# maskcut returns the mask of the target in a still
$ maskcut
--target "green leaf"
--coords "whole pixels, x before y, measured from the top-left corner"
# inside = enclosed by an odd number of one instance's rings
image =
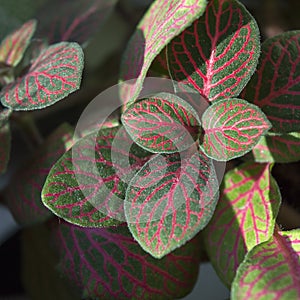
[[[252,153],[255,161],[260,162],[269,162],[286,163],[295,162],[300,160],[300,132],[294,132],[292,133],[271,135],[271,134],[262,137],[256,146],[252,149]]]
[[[9,118],[12,111],[10,110],[4,110],[0,111],[0,174],[5,172],[6,170],[10,155],[11,141],[11,136],[9,122]]]
[[[50,171],[42,192],[42,201],[53,213],[71,223],[87,227],[99,227],[116,225],[125,221],[124,212],[123,208],[127,184],[133,176],[149,158],[151,154],[134,144],[123,127],[114,127],[100,130],[98,134],[94,133],[88,135],[81,139],[67,152],[57,162]]]
[[[198,233],[202,229],[207,225],[213,214],[218,198],[218,182],[212,161],[206,157],[203,153],[197,152],[193,154],[189,153],[177,153],[166,155],[157,155],[146,163],[136,174],[130,182],[126,192],[126,197],[124,206],[126,219],[129,228],[134,237],[145,251],[149,253],[154,257],[158,258],[162,257],[184,244]]]
[[[22,26],[9,35],[1,42],[0,49],[0,62],[4,63],[9,66],[15,66],[19,63],[23,56],[25,52],[36,29],[36,20],[31,20],[27,22]]]
[[[300,298],[300,229],[286,232],[275,232],[273,237],[270,240],[258,245],[254,248],[246,255],[245,259],[238,269],[237,274],[232,285],[231,294],[233,300],[246,299],[252,300],[261,299],[273,299],[288,300]]]
[[[168,63],[171,76],[175,81],[177,89],[184,91],[189,87],[196,90],[210,101],[222,98],[234,97],[238,96],[248,81],[255,70],[258,60],[260,52],[260,41],[259,30],[255,20],[240,2],[233,0],[212,0],[207,6],[205,14],[178,36],[172,40],[167,47],[168,57]]]
[[[60,253],[60,270],[82,290],[82,298],[108,300],[115,299],[119,300],[136,299],[145,299],[170,300],[183,297],[191,291],[197,278],[200,254],[200,242],[198,236],[182,247],[160,260],[155,259],[145,252],[132,237],[126,226],[110,227],[92,229],[79,227],[63,223],[57,225],[53,234]]]
[[[206,0],[156,0],[151,6],[138,25],[128,44],[123,57],[121,68],[120,81],[123,82],[127,80],[135,79],[129,83],[123,83],[121,89],[121,98],[124,104],[135,101],[140,93],[144,79],[151,64],[155,58],[162,50],[175,36],[179,34],[196,19],[204,13],[206,5]]]
[[[226,161],[243,155],[251,150],[258,142],[261,136],[267,132],[271,126],[267,118],[257,106],[248,103],[247,101],[239,99],[224,99],[213,103],[204,113],[202,117],[202,126],[204,130],[204,135],[200,145],[201,149],[210,157],[219,161]]]
[[[41,198],[41,191],[46,178],[51,168],[54,164],[71,146],[72,136],[73,130],[71,126],[67,124],[62,124],[53,132],[35,152],[30,160],[15,173],[5,193],[5,200],[7,205],[10,209],[16,221],[20,224],[26,226],[45,221],[53,214],[43,205]]]
[[[237,268],[244,258],[245,254],[255,246],[260,243],[267,241],[273,234],[275,222],[281,201],[281,197],[279,189],[276,182],[270,174],[270,164],[259,164],[248,162],[226,173],[221,188],[221,195],[213,217],[204,231],[204,239],[206,247],[210,260],[222,281],[227,285],[230,286],[234,278]]]
[[[81,78],[83,67],[83,52],[80,46],[75,43],[62,42],[51,46],[47,48],[38,56],[33,64],[24,76],[19,78],[14,82],[4,87],[0,94],[0,99],[3,105],[14,110],[31,110],[44,108],[57,102],[76,90],[80,87]]]
[[[183,151],[190,147],[198,137],[200,130],[200,121],[196,111],[186,102],[180,98],[174,95],[166,93],[161,93],[135,103],[128,108],[122,115],[122,122],[125,128],[131,137],[138,145],[147,150],[154,153],[171,153]]]
[[[279,133],[284,133],[300,131],[300,114],[298,113],[300,109],[300,31],[290,31],[266,40],[262,45],[262,52],[257,70],[242,93],[241,97],[259,106],[271,122],[273,127],[271,131]]]

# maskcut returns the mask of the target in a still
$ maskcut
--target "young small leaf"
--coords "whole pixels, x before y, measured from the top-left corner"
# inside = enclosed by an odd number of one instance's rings
[[[262,137],[256,146],[252,149],[252,153],[255,161],[260,162],[271,162],[284,163],[295,162],[300,160],[300,132],[294,132],[292,133],[283,134],[277,135],[267,135]]]
[[[0,111],[0,174],[4,172],[5,172],[9,160],[11,144],[11,136],[9,122],[9,117],[11,113],[11,110],[4,110]]]
[[[206,5],[206,0],[156,0],[151,6],[140,22],[136,30],[130,40],[124,54],[121,67],[120,81],[122,82],[127,80],[134,79],[135,81],[129,84],[123,83],[121,90],[121,98],[124,103],[132,102],[136,100],[141,90],[144,79],[151,64],[155,58],[162,50],[175,36],[179,34],[196,19],[204,13]]]
[[[71,223],[88,227],[98,227],[115,225],[125,221],[123,207],[127,183],[148,159],[151,154],[134,144],[122,126],[100,130],[98,134],[93,133],[81,139],[67,152],[61,157],[50,171],[42,192],[42,199],[44,204],[55,214]]]
[[[161,93],[133,104],[122,114],[122,122],[125,128],[135,142],[140,146],[153,153],[171,153],[183,151],[190,147],[198,137],[200,129],[200,121],[196,111],[186,102],[180,98],[174,95],[165,93]]]
[[[171,77],[176,80],[176,84],[179,90],[186,90],[186,86],[194,89],[211,101],[222,98],[237,97],[248,81],[255,70],[260,52],[259,30],[255,20],[249,13],[242,4],[237,1],[221,0],[209,1],[205,14],[178,36],[172,40],[167,47],[168,57],[168,64],[170,69]]]
[[[78,227],[63,222],[57,225],[53,234],[60,253],[61,259],[59,269],[82,290],[82,298],[107,300],[116,299],[120,300],[135,299],[148,299],[169,300],[183,297],[191,291],[197,277],[200,256],[199,237],[194,238],[189,243],[160,260],[155,259],[145,252],[132,237],[126,226],[111,227],[92,229]]]
[[[154,257],[158,258],[162,257],[184,244],[198,233],[202,229],[206,226],[213,214],[218,198],[218,182],[212,161],[206,157],[203,153],[197,152],[193,154],[182,153],[182,156],[178,153],[166,155],[157,155],[146,163],[136,174],[130,182],[126,192],[126,197],[124,206],[126,219],[129,229],[142,248]]]
[[[19,63],[22,58],[24,54],[36,29],[36,20],[30,20],[21,27],[16,30],[11,34],[6,37],[2,42],[0,46],[0,62],[4,63],[10,66],[15,66]]]
[[[284,133],[300,131],[300,114],[299,116],[300,105],[300,31],[290,31],[266,40],[262,45],[262,52],[257,70],[245,88],[241,95],[242,98],[252,102],[261,108],[273,125],[272,131],[279,133]]]
[[[117,2],[117,0],[91,0],[87,1],[83,0],[79,0],[75,1],[71,0],[54,0],[46,2],[42,7],[38,16],[40,26],[37,34],[43,38],[47,37],[49,44],[65,41],[76,42],[83,45],[104,23],[112,11],[114,6]]]
[[[54,131],[37,150],[34,154],[31,160],[18,170],[13,177],[5,193],[5,200],[7,205],[10,209],[16,221],[22,225],[30,225],[47,220],[52,214],[48,209],[46,209],[41,200],[41,191],[46,178],[51,168],[58,159],[71,147],[71,143],[73,130],[71,126],[67,124],[63,124]]]
[[[285,300],[296,299],[300,299],[300,229],[287,232],[276,232],[270,240],[258,245],[254,248],[246,255],[245,259],[238,269],[237,274],[232,285],[231,294],[233,300],[246,299],[280,299]]]
[[[14,82],[4,87],[0,94],[0,99],[3,105],[14,110],[31,110],[44,108],[57,102],[76,90],[80,87],[81,77],[83,66],[83,52],[80,46],[75,43],[62,42],[51,46],[45,49],[36,59],[34,63],[30,68],[28,73],[18,79]]]
[[[202,126],[204,130],[204,135],[200,147],[208,156],[219,161],[226,161],[243,155],[251,150],[257,143],[262,135],[263,135],[268,131],[271,126],[267,118],[257,106],[250,104],[246,101],[239,99],[225,99],[213,103],[204,113],[202,117]]]
[[[221,188],[221,195],[213,217],[204,231],[204,239],[207,251],[211,261],[220,278],[226,285],[230,286],[234,278],[237,268],[244,258],[245,254],[257,244],[267,241],[273,234],[275,223],[281,200],[280,192],[276,182],[270,174],[270,164],[257,164],[248,162],[230,171],[225,176]]]

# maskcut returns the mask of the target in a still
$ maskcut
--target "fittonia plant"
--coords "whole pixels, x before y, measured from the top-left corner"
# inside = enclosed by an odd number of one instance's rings
[[[67,279],[78,287],[78,299],[172,299],[182,297],[190,292],[197,277],[198,264],[208,257],[221,279],[231,290],[231,299],[300,299],[300,229],[285,232],[276,221],[281,204],[281,195],[277,184],[271,173],[274,163],[298,162],[300,154],[300,31],[291,31],[266,40],[261,45],[259,30],[255,20],[240,2],[235,0],[187,1],[156,0],[150,7],[138,25],[129,42],[122,59],[120,77],[120,94],[122,108],[119,119],[107,122],[98,130],[72,140],[72,127],[66,124],[59,127],[43,143],[29,166],[19,172],[7,189],[5,199],[17,221],[24,226],[43,222],[48,225],[41,231],[33,231],[31,238],[44,230],[54,242],[59,258],[59,269]],[[4,108],[0,113],[0,169],[5,171],[9,155],[10,141],[9,121],[20,117],[13,111],[41,109],[57,102],[79,88],[83,63],[83,55],[80,46],[73,42],[60,41],[66,37],[77,37],[82,44],[82,34],[69,31],[87,22],[98,6],[90,6],[85,15],[68,27],[65,34],[56,30],[54,39],[58,44],[41,47],[25,72],[19,72],[22,59],[36,28],[36,21],[29,21],[5,39],[0,46],[2,92],[0,96]],[[145,79],[149,73],[173,80],[174,90],[139,97]],[[223,178],[218,177],[217,163],[231,161]],[[42,246],[36,243],[37,252]]]

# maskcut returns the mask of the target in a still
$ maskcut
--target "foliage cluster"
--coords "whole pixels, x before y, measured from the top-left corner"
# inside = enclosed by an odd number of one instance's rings
[[[238,0],[154,1],[138,24],[123,53],[119,79],[121,111],[110,116],[95,129],[89,129],[80,136],[74,134],[74,124],[63,123],[42,141],[34,123],[33,111],[47,108],[80,88],[84,63],[84,46],[118,1],[94,0],[78,6],[65,0],[55,27],[52,20],[29,20],[6,36],[0,46],[0,102],[0,172],[6,172],[10,154],[12,124],[17,124],[25,134],[33,139],[36,149],[30,161],[16,172],[3,193],[4,201],[18,222],[25,227],[23,242],[24,274],[31,272],[30,264],[34,264],[38,271],[44,261],[48,261],[52,286],[58,287],[49,293],[57,299],[169,299],[184,297],[193,288],[198,272],[198,265],[208,257],[221,279],[231,290],[231,299],[300,299],[300,229],[282,230],[277,222],[281,201],[280,189],[271,173],[274,163],[290,163],[300,160],[300,31],[289,31],[261,42],[259,29],[255,19]],[[142,91],[149,75],[173,81],[172,89],[146,95]],[[78,292],[63,286],[62,279],[78,287]],[[59,270],[66,278],[60,279],[55,268],[57,257]],[[26,275],[25,284],[31,291],[32,283]],[[33,39],[35,32],[38,36],[46,33],[46,39]],[[44,291],[31,292],[37,299]],[[219,170],[227,166],[225,176]]]

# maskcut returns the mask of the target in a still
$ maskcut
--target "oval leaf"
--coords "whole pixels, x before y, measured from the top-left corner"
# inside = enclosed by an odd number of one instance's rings
[[[117,0],[91,0],[87,1],[83,0],[79,0],[75,1],[71,0],[54,0],[50,1],[47,1],[45,5],[41,7],[38,16],[40,25],[39,27],[38,34],[43,38],[47,37],[49,44],[65,41],[76,42],[83,45],[93,34],[97,32],[109,16],[112,11],[114,6],[117,2]]]
[[[195,110],[186,102],[180,98],[172,94],[162,93],[140,101],[135,103],[126,110],[122,116],[122,123],[133,140],[140,146],[153,153],[171,153],[183,151],[190,147],[198,137],[200,128],[200,121]]]
[[[98,134],[90,134],[81,139],[67,152],[62,157],[54,166],[49,173],[42,192],[42,199],[44,204],[55,214],[71,223],[82,226],[93,227],[98,227],[115,225],[125,221],[123,207],[127,183],[148,159],[151,154],[134,144],[122,126],[100,130]]]
[[[226,161],[243,155],[251,150],[258,142],[261,136],[265,134],[269,129],[271,125],[266,117],[257,106],[250,104],[246,101],[239,99],[227,99],[215,102],[205,111],[202,117],[202,126],[204,130],[204,136],[200,146],[203,151],[210,157],[219,161]]]
[[[83,68],[83,52],[80,46],[75,43],[62,42],[51,46],[44,50],[36,59],[34,63],[30,68],[28,73],[11,84],[4,87],[0,94],[0,99],[3,105],[14,110],[29,110],[40,109],[51,105],[62,99],[79,88],[81,80],[81,76]]]
[[[203,14],[205,10],[206,4],[206,0],[156,0],[151,6],[140,22],[136,30],[130,40],[124,53],[121,68],[120,81],[122,82],[127,80],[134,79],[134,81],[129,83],[123,82],[121,89],[121,98],[123,103],[132,102],[136,100],[142,88],[142,85],[149,68],[154,59],[171,40],[173,38],[180,33],[197,18]]]
[[[163,156],[157,155],[146,163],[130,182],[126,192],[126,200],[124,206],[126,219],[131,232],[142,248],[156,258],[160,258],[164,256],[185,243],[197,234],[200,230],[206,226],[212,216],[218,199],[218,182],[212,162],[202,153],[195,152],[193,155],[189,154],[186,156],[176,153]]]
[[[73,130],[71,126],[67,124],[63,124],[51,134],[34,154],[32,159],[24,166],[18,170],[12,178],[10,184],[7,189],[5,195],[5,200],[7,205],[10,209],[16,221],[22,225],[30,225],[47,220],[52,214],[48,209],[46,209],[41,200],[41,191],[46,178],[51,168],[54,164],[71,146],[72,134]]]
[[[211,261],[220,278],[226,285],[230,286],[234,278],[237,268],[244,258],[246,253],[256,245],[266,241],[272,236],[278,211],[280,206],[281,198],[278,186],[276,182],[270,174],[270,164],[257,164],[250,162],[241,165],[237,168],[230,171],[225,175],[221,188],[221,196],[212,219],[204,231],[204,239],[207,251]]]
[[[263,112],[267,115],[273,126],[272,131],[280,133],[284,133],[296,131],[300,131],[300,114],[299,116],[300,105],[300,31],[291,31],[266,40],[262,45],[262,52],[257,70],[247,85],[241,96],[243,98],[254,103],[261,108]]]
[[[15,66],[19,63],[23,56],[36,29],[36,24],[37,24],[35,20],[30,20],[21,27],[16,30],[11,34],[6,37],[2,42],[0,46],[0,61],[10,66]]]
[[[280,299],[285,300],[296,299],[300,299],[300,230],[294,230],[289,232],[275,232],[274,237],[268,241],[257,246],[249,252],[237,271],[237,275],[233,283],[231,293],[233,300],[244,299]]]
[[[262,137],[256,146],[252,149],[252,153],[255,161],[260,162],[271,162],[284,163],[295,162],[300,160],[300,132],[291,133],[276,135],[267,135]]]
[[[91,229],[83,228],[64,223],[57,225],[54,233],[61,259],[59,269],[83,291],[82,298],[107,300],[116,299],[120,300],[135,299],[158,299],[163,300],[181,298],[191,291],[197,277],[199,262],[200,242],[198,237],[179,249],[160,260],[155,259],[143,251],[138,244],[131,236],[126,226]]]
[[[176,84],[179,90],[186,90],[186,86],[195,89],[201,94],[211,101],[221,98],[237,97],[246,84],[255,70],[257,64],[260,51],[259,29],[254,19],[245,8],[244,6],[237,1],[221,0],[214,1],[209,1],[204,15],[195,22],[168,45],[168,64],[170,69],[171,77],[176,80]]]

